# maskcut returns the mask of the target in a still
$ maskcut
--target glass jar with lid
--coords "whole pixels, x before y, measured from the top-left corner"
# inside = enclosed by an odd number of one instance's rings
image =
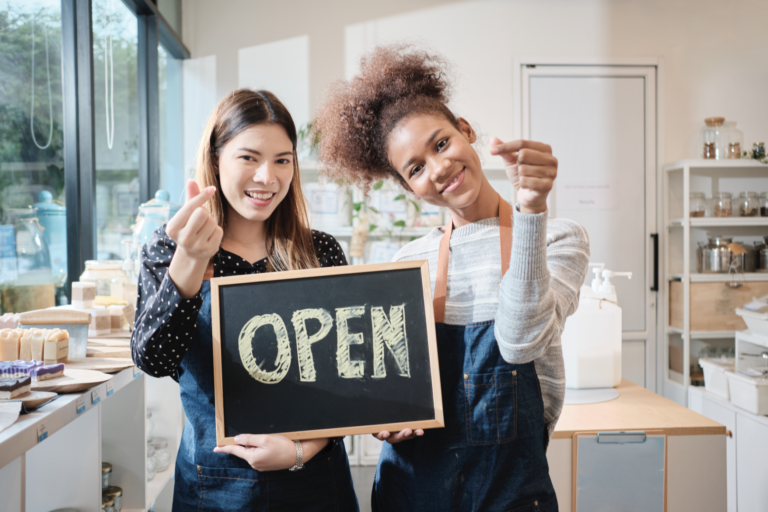
[[[150,443],[155,450],[155,469],[157,473],[167,470],[170,465],[171,457],[171,453],[168,444],[167,439],[159,437],[154,437]]]
[[[742,154],[743,142],[743,132],[736,127],[736,122],[729,121],[725,123],[727,130],[728,145],[726,159],[740,159]]]
[[[112,469],[112,465],[107,462],[102,462],[102,490],[107,489],[110,485],[110,481]]]
[[[105,490],[103,490],[102,495],[104,497],[108,497],[113,499],[114,503],[113,507],[115,512],[121,512],[121,502],[123,491],[121,487],[115,486],[110,486]]]
[[[758,216],[760,204],[759,205],[758,197],[756,192],[741,192],[739,199],[739,215],[742,217],[753,217]]]
[[[719,192],[714,195],[714,217],[732,217],[732,194],[728,192]]]
[[[752,149],[752,154],[753,158],[759,160],[765,158],[766,154],[765,146],[763,142],[754,142]]]
[[[102,501],[101,510],[104,512],[115,512],[114,505],[114,498],[111,498],[105,495],[102,496]]]
[[[698,192],[694,192],[690,194],[690,217],[704,217],[706,212],[707,201],[704,193]]]
[[[761,217],[768,217],[768,193],[762,192],[759,196],[759,206],[760,204],[759,212]]]
[[[726,118],[720,117],[705,118],[705,126],[701,131],[702,150],[701,157],[707,159],[725,159],[727,154],[728,140],[727,128],[724,124]]]
[[[85,262],[85,271],[81,275],[79,281],[94,282],[97,296],[111,296],[123,299],[123,290],[128,288],[128,275],[122,268],[123,262],[119,260],[89,260]]]
[[[146,473],[147,481],[151,481],[156,476],[155,452],[154,448],[151,444],[147,444],[147,453]]]

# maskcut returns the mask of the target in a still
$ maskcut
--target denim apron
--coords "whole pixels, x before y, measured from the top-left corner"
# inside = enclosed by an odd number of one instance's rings
[[[544,420],[544,406],[534,363],[509,364],[502,358],[495,338],[493,321],[458,326],[446,325],[444,320],[448,262],[452,224],[449,220],[440,244],[434,303],[445,428],[426,430],[421,437],[395,444],[384,443],[375,478],[372,499],[373,510],[383,512],[410,510],[424,511],[547,512],[558,510],[555,493],[550,479],[546,454],[548,435]],[[503,275],[508,268],[511,249],[511,206],[501,198],[499,208]]]
[[[232,455],[212,452],[216,445],[210,281],[204,280],[201,292],[203,300],[197,320],[198,344],[189,348],[182,361],[178,373],[182,403],[187,419],[182,436],[176,464],[173,511],[205,510],[276,511],[357,511],[358,507],[346,453],[343,443],[331,444],[305,464],[304,470],[293,472],[286,470],[263,472],[256,471],[244,460]]]

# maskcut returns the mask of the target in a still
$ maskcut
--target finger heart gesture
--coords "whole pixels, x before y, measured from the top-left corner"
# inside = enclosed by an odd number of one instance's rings
[[[167,235],[175,241],[180,249],[196,260],[207,262],[218,251],[223,235],[223,230],[209,214],[204,205],[215,193],[215,186],[208,187],[201,192],[198,185],[195,181],[191,180],[187,182],[187,201],[167,224],[166,229]]]
[[[504,143],[499,139],[494,137],[491,141],[490,154],[500,156],[504,159],[505,170],[510,181],[517,190],[517,202],[522,213],[541,213],[547,210],[546,200],[552,188],[557,175],[558,161],[552,154],[552,150],[549,145],[533,141],[519,140]]]

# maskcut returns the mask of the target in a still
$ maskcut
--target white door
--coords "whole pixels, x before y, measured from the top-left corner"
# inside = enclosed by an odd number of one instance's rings
[[[570,218],[582,224],[590,234],[591,262],[602,262],[611,270],[633,272],[632,280],[617,277],[614,281],[623,314],[623,377],[655,391],[656,325],[656,292],[650,290],[654,285],[654,242],[651,236],[656,230],[656,69],[652,66],[610,66],[548,65],[530,61],[520,64],[522,137],[551,144],[559,163],[558,179],[549,200],[550,216]]]

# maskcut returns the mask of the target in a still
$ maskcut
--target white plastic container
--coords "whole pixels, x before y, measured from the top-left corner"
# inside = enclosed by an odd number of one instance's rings
[[[583,286],[581,290],[579,306],[576,312],[567,319],[561,339],[565,366],[566,387],[572,389],[609,388],[617,386],[621,381],[622,343],[622,311],[618,304],[615,287],[610,283],[610,278],[621,275],[631,277],[631,273],[616,273],[609,270],[602,270],[602,264],[589,264],[594,267],[595,277],[591,286]]]
[[[763,337],[768,338],[768,306],[765,307],[765,312],[758,310],[754,311],[742,308],[738,308],[735,310],[737,314],[743,318],[751,334]]]
[[[729,382],[726,376],[726,372],[734,370],[735,362],[734,358],[700,358],[699,363],[704,373],[705,388],[707,391],[729,400]]]
[[[730,393],[730,402],[736,406],[758,415],[768,415],[768,378],[762,378],[754,376],[749,376],[739,372],[727,372],[726,375],[729,381]],[[753,373],[760,373],[756,371]]]

